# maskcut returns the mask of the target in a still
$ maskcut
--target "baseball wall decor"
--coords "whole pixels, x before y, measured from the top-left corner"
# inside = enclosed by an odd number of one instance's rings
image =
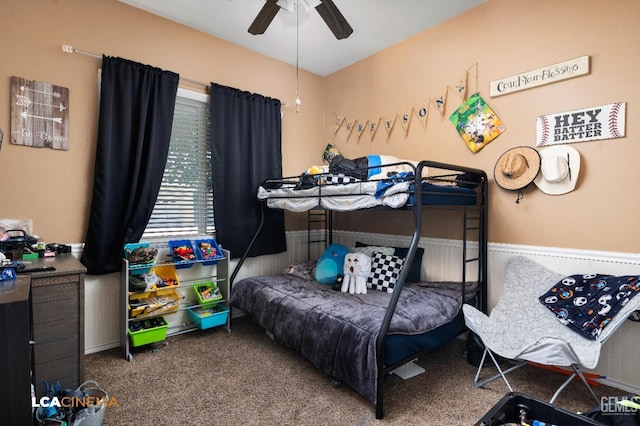
[[[580,57],[513,76],[494,81],[490,83],[490,96],[494,97],[514,92],[573,78],[589,73],[589,55]]]
[[[555,114],[538,116],[536,124],[536,145],[539,146],[607,139],[620,138],[625,136],[625,120],[626,102],[616,102],[616,103]]]

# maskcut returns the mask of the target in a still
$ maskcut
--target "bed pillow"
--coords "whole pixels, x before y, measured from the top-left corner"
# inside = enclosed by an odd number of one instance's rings
[[[320,257],[316,266],[315,275],[316,281],[322,284],[332,285],[336,283],[336,279],[338,275],[343,273],[344,258],[349,251],[348,247],[338,244],[330,244],[325,250]]]
[[[481,184],[482,180],[481,176],[475,173],[463,173],[456,176],[456,186],[464,188],[475,188]]]
[[[317,262],[315,261],[302,261],[295,264],[291,265],[284,270],[285,273],[299,277],[304,279],[311,280],[315,279],[315,273]]]
[[[421,269],[423,256],[424,252],[424,248],[420,247],[417,247],[416,252],[412,261],[409,265],[409,269],[406,281],[410,283],[417,282],[421,282]],[[391,247],[394,251],[392,254],[403,259],[406,259],[408,252],[408,247]],[[357,241],[355,244],[356,248],[361,247],[367,247],[371,245]]]
[[[331,173],[324,176],[324,179],[327,185],[343,185],[360,182],[360,180],[354,177],[348,176],[344,174],[331,174]]]
[[[389,255],[378,252],[374,252],[371,261],[371,274],[367,281],[367,287],[371,289],[392,293],[395,287],[398,278],[402,269],[404,259],[398,257],[393,255]]]
[[[416,252],[413,259],[409,265],[409,269],[406,281],[409,282],[421,282],[421,269],[423,256],[424,252],[424,248],[420,247],[417,247]],[[406,259],[409,249],[408,247],[395,247],[394,255],[402,258]]]
[[[389,255],[394,255],[395,250],[393,247],[375,246],[356,246],[351,249],[351,252],[358,253],[362,253],[368,255],[366,256],[372,257],[374,252],[378,252]]]

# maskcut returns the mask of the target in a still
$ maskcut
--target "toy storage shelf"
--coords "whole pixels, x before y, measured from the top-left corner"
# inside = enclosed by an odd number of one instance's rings
[[[156,260],[152,265],[131,265],[126,258],[122,259],[120,291],[120,344],[124,357],[129,361],[133,360],[132,347],[148,342],[162,341],[166,337],[203,328],[198,316],[194,316],[189,311],[201,307],[194,290],[195,285],[215,285],[220,291],[222,297],[215,301],[221,312],[214,315],[216,318],[215,327],[223,327],[229,334],[231,330],[231,316],[228,308],[229,286],[229,252],[222,248],[223,258],[216,263],[209,260],[197,260],[187,263],[173,261],[169,253],[169,246],[151,245],[158,249]],[[138,277],[143,273],[154,271],[165,267],[174,274],[179,284],[150,290],[131,291],[130,286],[132,277]],[[136,300],[155,297],[163,298],[172,301],[164,308],[138,310]],[[161,322],[160,317],[164,319],[162,324],[146,333],[135,332],[134,340],[129,332],[130,323],[138,321]]]

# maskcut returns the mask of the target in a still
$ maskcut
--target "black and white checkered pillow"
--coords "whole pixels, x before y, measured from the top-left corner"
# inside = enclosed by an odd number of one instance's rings
[[[392,293],[401,271],[404,259],[393,255],[384,254],[379,252],[374,252],[371,261],[371,274],[367,281],[367,286],[368,288]]]
[[[336,185],[354,183],[360,182],[360,180],[354,177],[349,176],[342,174],[329,174],[325,176],[325,180],[327,184],[331,184]]]

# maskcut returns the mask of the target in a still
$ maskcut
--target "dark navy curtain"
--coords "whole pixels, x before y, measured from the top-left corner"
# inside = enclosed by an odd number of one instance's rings
[[[84,250],[81,259],[89,274],[100,275],[120,270],[124,243],[139,241],[151,215],[161,183],[169,147],[179,76],[175,73],[123,59],[103,56],[99,119],[92,201]]]
[[[257,198],[257,188],[265,179],[282,176],[281,134],[281,104],[279,100],[212,83],[211,90],[211,145],[216,239],[225,248],[230,250],[232,259],[242,257],[249,245],[260,221],[260,204]],[[265,225],[248,255],[250,257],[286,251],[286,245],[284,223],[284,211],[265,209]]]

